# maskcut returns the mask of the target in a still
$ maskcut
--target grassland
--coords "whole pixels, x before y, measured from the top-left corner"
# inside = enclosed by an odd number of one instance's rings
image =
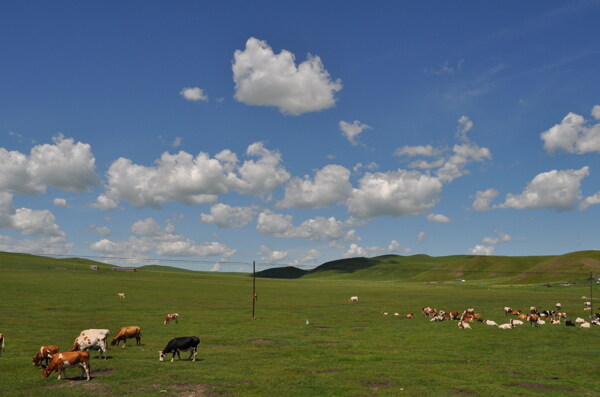
[[[532,305],[551,309],[559,301],[571,318],[584,315],[581,296],[590,296],[590,285],[584,282],[566,287],[539,284],[507,284],[506,276],[472,279],[462,283],[439,283],[380,275],[378,280],[336,277],[331,272],[293,280],[257,279],[256,319],[252,319],[252,279],[244,274],[234,275],[181,271],[157,266],[133,273],[110,271],[107,265],[96,271],[89,270],[89,260],[58,260],[13,254],[0,254],[0,332],[6,335],[6,349],[0,360],[0,396],[63,396],[98,395],[165,396],[218,395],[263,396],[444,396],[463,395],[502,396],[551,394],[559,396],[600,395],[599,357],[600,327],[588,329],[548,325],[535,328],[523,326],[507,331],[474,323],[471,330],[458,330],[455,322],[431,323],[422,317],[382,316],[381,311],[418,314],[425,305],[447,310],[460,310],[473,306],[486,317],[502,323],[504,305],[525,309]],[[109,328],[112,334],[125,325],[142,326],[142,345],[109,349],[109,360],[99,360],[92,351],[92,381],[79,380],[79,369],[67,370],[68,381],[57,381],[55,376],[44,379],[30,360],[40,345],[55,344],[67,350],[80,331],[87,328]],[[197,361],[158,362],[158,353],[171,337],[197,334],[202,339]],[[179,324],[162,325],[163,317],[172,311],[181,314]],[[350,295],[359,295],[360,303],[347,303]],[[116,293],[125,291],[127,298],[121,301]],[[600,296],[600,289],[594,284],[593,296]]]

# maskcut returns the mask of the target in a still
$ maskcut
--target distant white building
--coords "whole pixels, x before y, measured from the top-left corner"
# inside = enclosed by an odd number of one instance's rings
[[[94,270],[96,271],[98,270],[98,266],[96,265],[90,265],[90,270]]]

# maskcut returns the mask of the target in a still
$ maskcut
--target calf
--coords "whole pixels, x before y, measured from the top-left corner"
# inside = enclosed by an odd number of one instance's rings
[[[141,340],[141,328],[138,326],[128,326],[120,328],[120,329],[115,337],[111,340],[111,345],[118,345],[120,341],[124,342],[123,349],[126,345],[126,340],[130,338],[136,338],[136,345],[139,345]]]
[[[58,380],[61,380],[61,373],[66,380],[65,368],[68,367],[78,366],[82,368],[81,378],[85,371],[86,380],[90,381],[89,353],[86,351],[77,351],[75,352],[63,352],[55,354],[47,366],[42,373],[43,377],[47,377],[54,371],[58,372]]]
[[[41,362],[45,361],[45,366],[48,366],[49,361],[55,354],[59,352],[59,347],[51,345],[49,346],[41,346],[39,350],[32,360],[34,365],[40,367],[45,367]]]
[[[180,351],[190,351],[190,356],[187,358],[189,359],[193,357],[192,361],[195,361],[197,353],[197,348],[200,341],[199,337],[193,336],[189,336],[187,337],[179,337],[171,339],[163,350],[159,352],[159,361],[163,361],[165,356],[170,353],[172,353],[172,358],[171,363],[174,359],[176,353],[180,361]]]
[[[174,321],[177,323],[178,323],[179,315],[178,313],[174,313],[172,314],[167,314],[164,321],[164,323],[166,326],[169,322]]]

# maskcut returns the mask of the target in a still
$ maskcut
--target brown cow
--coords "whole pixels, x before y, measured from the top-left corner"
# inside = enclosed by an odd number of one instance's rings
[[[169,322],[174,321],[177,323],[178,323],[179,315],[178,313],[174,313],[172,314],[167,314],[164,321],[164,323],[166,326]]]
[[[48,366],[50,360],[55,354],[59,352],[59,347],[52,345],[47,346],[41,346],[38,352],[33,358],[33,365],[40,367]],[[41,363],[45,360],[45,366]]]
[[[126,340],[130,338],[136,338],[136,345],[139,345],[141,340],[141,328],[138,326],[127,326],[121,328],[111,342],[111,345],[118,345],[120,341],[124,341],[123,349],[126,345]]]
[[[61,352],[54,355],[42,374],[43,377],[48,377],[52,371],[58,372],[58,380],[61,380],[61,374],[63,374],[66,380],[66,375],[65,368],[68,367],[78,366],[82,368],[81,378],[85,372],[88,382],[90,379],[89,352],[85,351],[76,351],[74,352]]]
[[[5,339],[3,334],[1,332],[0,335],[0,355],[1,357],[3,350],[4,352],[4,339]]]

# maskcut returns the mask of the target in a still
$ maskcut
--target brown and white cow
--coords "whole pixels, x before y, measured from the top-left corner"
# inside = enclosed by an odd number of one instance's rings
[[[99,357],[105,356],[103,357],[107,360],[107,339],[110,333],[108,329],[88,329],[80,332],[80,334],[75,340],[73,346],[70,350],[70,352],[78,351],[99,350],[100,354]]]
[[[436,309],[435,309],[428,306],[422,308],[422,313],[423,313],[425,317],[432,317],[436,315],[437,313]]]
[[[54,355],[42,374],[43,377],[47,377],[54,371],[58,372],[58,380],[61,380],[61,373],[66,380],[65,368],[78,366],[82,368],[81,378],[85,374],[88,381],[90,380],[90,376],[89,353],[86,351],[77,351],[73,352],[60,352]]]
[[[45,367],[41,362],[45,361],[45,366],[47,366],[49,362],[54,355],[59,352],[59,347],[52,345],[47,346],[41,346],[39,350],[35,356],[33,356],[33,365],[40,367]]]
[[[124,342],[122,348],[126,348],[126,340],[130,338],[136,338],[136,344],[139,345],[141,340],[141,328],[138,326],[127,326],[121,328],[111,342],[111,345],[118,345],[120,341]]]
[[[3,334],[1,332],[0,335],[0,355],[1,357],[3,350],[4,352],[4,339],[5,339]]]
[[[119,298],[124,299],[125,299],[125,293],[119,293],[117,294]]]
[[[178,313],[173,313],[171,314],[167,314],[164,321],[164,323],[166,326],[169,322],[174,321],[177,323],[178,323],[179,315]]]

